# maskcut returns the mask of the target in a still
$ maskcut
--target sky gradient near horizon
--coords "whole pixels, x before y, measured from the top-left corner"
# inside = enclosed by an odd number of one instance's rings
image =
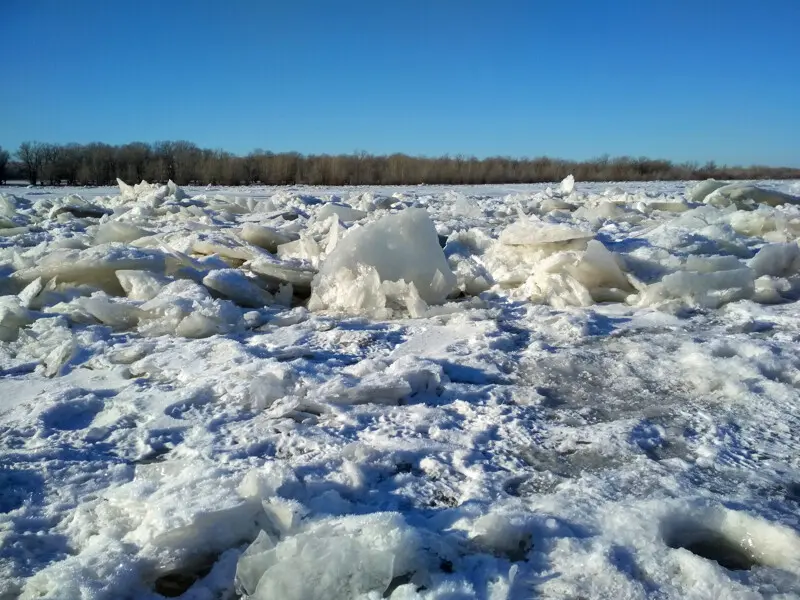
[[[584,160],[605,154],[725,163],[800,166],[800,0],[678,0],[638,1],[430,0],[376,1],[138,0],[132,3],[101,0],[6,0],[0,4],[0,36],[6,48],[0,81],[0,145],[13,152],[23,140],[63,143],[152,141],[181,139],[242,154],[256,148],[307,153],[384,153],[541,156]]]

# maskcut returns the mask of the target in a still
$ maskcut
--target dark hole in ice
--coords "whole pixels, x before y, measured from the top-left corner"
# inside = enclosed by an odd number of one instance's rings
[[[192,568],[180,569],[163,574],[154,582],[154,591],[162,596],[172,598],[180,596],[188,590],[198,581],[210,573],[215,561],[214,559],[208,559],[196,565]]]
[[[410,473],[414,470],[414,465],[410,462],[403,461],[396,464],[396,474],[405,473]]]
[[[134,464],[143,465],[151,464],[164,461],[166,459],[166,455],[170,452],[171,448],[165,446],[165,447],[156,448],[151,452],[139,458],[132,461]]]
[[[400,575],[393,578],[384,592],[382,597],[386,598],[390,597],[397,588],[401,586],[412,582],[412,573],[406,573],[404,574]]]
[[[527,477],[521,476],[519,477],[513,477],[506,481],[503,485],[503,490],[508,494],[512,496],[519,496],[521,487],[528,479]]]
[[[793,482],[787,485],[786,492],[786,498],[795,502],[800,503],[800,483]]]
[[[531,539],[524,539],[519,541],[516,549],[510,550],[507,553],[508,558],[513,562],[519,562],[527,560],[527,554],[533,546]]]
[[[182,573],[171,573],[161,577],[156,580],[154,588],[157,593],[166,597],[178,597],[184,593],[198,580],[198,576]]]
[[[455,498],[448,494],[440,490],[436,490],[430,500],[429,499],[428,505],[435,508],[444,507],[453,507],[458,506],[458,502]]]
[[[735,542],[714,531],[705,530],[695,532],[683,536],[679,536],[667,541],[668,546],[675,549],[682,548],[702,558],[716,562],[721,566],[727,569],[736,571],[749,570],[760,563],[753,556]]]
[[[112,211],[100,207],[88,206],[84,207],[68,206],[62,206],[55,210],[52,216],[54,217],[67,212],[72,213],[75,218],[100,218],[108,214],[111,214]]]
[[[556,408],[566,404],[566,401],[555,388],[547,387],[537,387],[536,391],[541,397],[540,405],[545,408]]]

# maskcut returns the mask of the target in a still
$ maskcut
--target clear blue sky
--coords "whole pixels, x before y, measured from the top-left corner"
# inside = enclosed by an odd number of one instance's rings
[[[202,146],[245,153],[255,148],[308,153],[365,151],[382,153],[550,156],[585,160],[603,154],[660,157],[671,159],[800,166],[800,0],[549,0],[192,0],[1,0],[0,37],[5,48],[0,79],[0,145],[13,151],[23,139],[56,142],[190,140]]]

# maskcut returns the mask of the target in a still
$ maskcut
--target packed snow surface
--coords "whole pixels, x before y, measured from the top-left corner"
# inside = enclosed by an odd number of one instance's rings
[[[800,184],[796,182],[584,184],[570,177],[555,185],[359,188],[192,188],[146,183],[99,189],[0,188],[0,599],[330,599],[725,598],[792,598],[800,596],[800,310]]]

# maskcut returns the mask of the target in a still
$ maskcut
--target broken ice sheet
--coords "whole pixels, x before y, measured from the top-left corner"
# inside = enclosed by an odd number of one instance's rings
[[[112,189],[0,189],[0,561],[0,597],[152,597],[165,591],[199,599],[233,595],[238,562],[241,585],[254,595],[280,588],[285,597],[513,597],[750,597],[765,591],[791,598],[800,594],[796,506],[800,498],[796,415],[800,212],[796,183],[758,181],[753,189],[682,182],[591,184],[567,178],[561,185],[373,188],[198,188],[144,183]]]

